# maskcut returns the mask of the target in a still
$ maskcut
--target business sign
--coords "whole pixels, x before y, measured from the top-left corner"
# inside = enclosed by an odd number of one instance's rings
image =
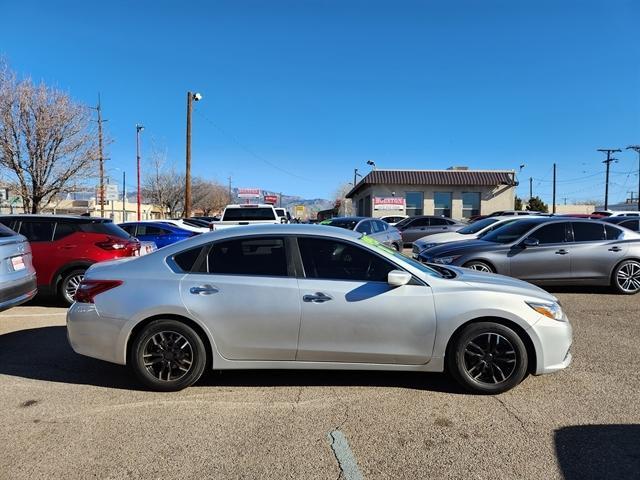
[[[299,218],[303,216],[305,212],[305,206],[303,205],[297,205],[294,207],[295,217],[298,218]]]
[[[260,189],[254,188],[239,188],[238,191],[238,195],[236,195],[240,198],[260,198],[261,194],[261,193]]]
[[[405,210],[406,206],[405,197],[374,197],[373,202],[374,210]]]
[[[268,204],[276,205],[278,200],[277,195],[264,195],[264,201],[267,205]]]
[[[108,201],[115,201],[119,200],[118,185],[116,184],[109,184],[105,185],[105,199]]]

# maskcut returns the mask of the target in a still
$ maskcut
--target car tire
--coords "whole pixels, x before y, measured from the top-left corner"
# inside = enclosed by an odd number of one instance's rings
[[[636,260],[625,260],[616,267],[612,276],[612,286],[617,293],[628,295],[633,295],[640,292],[640,261]]]
[[[86,271],[86,268],[77,268],[79,269],[74,269],[64,274],[59,285],[58,296],[61,302],[68,306],[72,305],[74,302],[75,291],[80,282],[83,278]]]
[[[508,327],[498,323],[490,322],[477,322],[467,326],[453,338],[447,353],[446,363],[448,371],[459,384],[468,391],[479,394],[497,394],[509,390],[520,383],[526,375],[528,370],[528,358],[526,346],[523,341],[515,331]]]
[[[487,273],[495,273],[495,271],[493,267],[489,264],[485,262],[481,261],[471,261],[464,264],[463,267],[478,271],[484,272]]]
[[[156,320],[145,326],[136,336],[131,347],[129,361],[130,366],[138,380],[149,389],[157,391],[178,391],[190,386],[197,382],[203,373],[207,362],[207,355],[205,346],[201,337],[189,326],[177,320]]]
[[[401,250],[400,246],[396,243],[392,243],[392,247],[394,250],[399,252]]]

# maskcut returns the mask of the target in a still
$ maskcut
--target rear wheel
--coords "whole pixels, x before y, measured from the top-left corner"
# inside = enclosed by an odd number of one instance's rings
[[[613,286],[617,292],[628,295],[637,294],[640,290],[640,262],[636,260],[627,260],[620,263],[616,268],[613,275],[612,282]]]
[[[487,263],[482,261],[470,261],[465,264],[464,267],[470,269],[487,273],[495,273],[493,268]]]
[[[133,341],[129,363],[136,377],[148,388],[158,391],[175,391],[183,389],[193,384],[202,376],[206,363],[206,350],[203,342],[199,335],[189,326],[176,320],[158,320],[150,323],[143,328]]]
[[[471,392],[483,394],[496,394],[509,390],[521,382],[527,373],[528,359],[526,348],[521,338],[511,329],[503,325],[492,322],[481,322],[467,325],[454,340],[447,355],[447,366],[448,370],[458,383]]]
[[[86,269],[75,269],[66,273],[61,280],[58,295],[61,301],[68,305],[73,304],[76,291],[85,274]]]

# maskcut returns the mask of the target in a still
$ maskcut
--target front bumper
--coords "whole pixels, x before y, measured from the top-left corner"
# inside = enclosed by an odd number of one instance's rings
[[[99,315],[94,304],[80,303],[74,303],[67,312],[67,334],[69,342],[74,351],[79,354],[118,364],[124,364],[125,360],[122,351],[121,338],[120,334],[125,322],[121,320],[107,318]]]
[[[536,368],[534,373],[537,375],[551,373],[561,370],[569,366],[572,360],[572,355],[570,351],[572,343],[572,327],[565,315],[565,321],[559,321],[543,317],[531,327],[529,333],[531,338],[535,345],[536,353]]]

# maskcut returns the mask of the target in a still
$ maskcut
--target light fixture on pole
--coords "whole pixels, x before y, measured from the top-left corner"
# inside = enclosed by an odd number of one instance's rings
[[[141,186],[140,177],[141,171],[140,140],[140,133],[144,130],[144,126],[140,124],[136,124],[136,146],[137,168],[137,220],[140,221],[141,219]]]
[[[638,210],[640,210],[640,145],[631,145],[625,148],[628,150],[630,149],[636,151],[638,154],[638,162],[639,160],[638,167],[638,194],[637,198],[638,202]]]
[[[373,170],[376,170],[376,163],[374,161],[370,160],[369,160],[365,163],[370,166],[371,166]]]
[[[185,203],[184,213],[185,217],[189,217],[191,213],[191,131],[192,105],[192,101],[200,101],[203,96],[199,93],[193,93],[189,91],[187,93],[187,108],[186,131],[186,161],[185,184],[185,198],[184,205]]]

